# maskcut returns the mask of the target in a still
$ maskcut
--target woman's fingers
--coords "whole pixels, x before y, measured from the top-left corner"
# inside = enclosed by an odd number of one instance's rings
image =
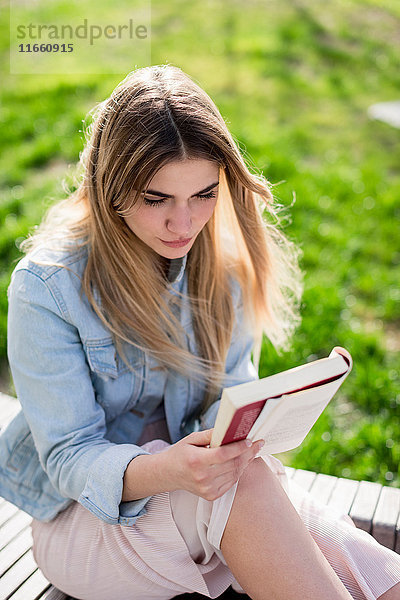
[[[259,451],[252,448],[247,452],[242,454],[224,463],[216,464],[213,465],[216,480],[217,479],[224,476],[233,478],[236,481],[254,458]]]
[[[214,482],[217,488],[217,497],[221,496],[235,484],[240,478],[243,473],[254,457],[251,457],[248,461],[243,464],[239,471],[233,471],[231,464],[229,469],[220,473],[215,476]]]
[[[215,449],[204,446],[211,441],[212,429],[199,432],[193,432],[169,448],[167,452],[172,453],[173,474],[175,489],[185,489],[208,500],[213,500],[219,497],[237,481],[247,466],[259,451],[259,443],[253,443],[250,448],[244,439]]]
[[[208,429],[202,431],[194,432],[190,433],[185,439],[193,445],[198,446],[207,446],[211,441],[213,429]]]
[[[259,445],[262,440],[253,443],[251,447],[248,447],[246,443],[249,440],[243,440],[229,444],[216,448],[208,449],[210,456],[210,464],[222,464],[230,462],[241,456],[248,457],[255,456],[258,452],[261,446]]]

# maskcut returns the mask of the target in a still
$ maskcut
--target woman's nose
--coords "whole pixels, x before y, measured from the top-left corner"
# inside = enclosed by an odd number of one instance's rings
[[[180,208],[176,207],[170,214],[167,219],[166,227],[170,232],[175,234],[179,236],[185,236],[185,235],[189,237],[192,232],[192,218],[190,209],[187,207]]]

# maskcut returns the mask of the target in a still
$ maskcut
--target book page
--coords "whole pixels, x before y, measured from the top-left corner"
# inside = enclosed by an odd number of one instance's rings
[[[321,386],[282,396],[271,411],[267,415],[266,420],[262,419],[262,411],[259,418],[261,422],[257,428],[256,423],[247,437],[253,441],[264,438],[265,444],[257,456],[282,452],[295,448],[302,442],[332,397],[340,386],[345,376],[339,379]]]
[[[268,398],[262,410],[257,419],[254,423],[251,429],[248,433],[246,437],[249,439],[253,439],[253,434],[258,431],[260,427],[265,421],[268,415],[272,412],[275,407],[281,400],[282,396],[277,397],[279,398]]]

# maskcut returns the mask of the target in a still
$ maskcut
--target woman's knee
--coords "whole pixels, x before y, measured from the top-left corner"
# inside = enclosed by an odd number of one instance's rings
[[[263,459],[259,457],[252,460],[242,474],[238,482],[238,490],[245,491],[250,490],[250,491],[258,489],[261,485],[265,485],[266,482],[277,477]]]
[[[272,501],[274,495],[278,495],[274,490],[281,486],[277,483],[277,478],[275,474],[262,458],[255,458],[249,464],[243,472],[239,479],[232,506],[226,526],[231,529],[241,528],[246,523],[249,518],[253,519],[259,508],[262,512],[265,508],[265,503],[278,505],[280,503]],[[249,505],[252,509],[249,513]]]

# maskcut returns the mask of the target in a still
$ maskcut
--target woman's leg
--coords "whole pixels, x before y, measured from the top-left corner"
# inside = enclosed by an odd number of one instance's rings
[[[276,477],[260,457],[252,461],[239,480],[235,497],[220,545],[222,553],[231,571],[241,586],[253,600],[296,600],[300,597],[310,600],[351,600],[351,596],[322,553],[306,528]]]
[[[400,600],[400,583],[398,583],[378,598],[380,599],[378,600]]]

